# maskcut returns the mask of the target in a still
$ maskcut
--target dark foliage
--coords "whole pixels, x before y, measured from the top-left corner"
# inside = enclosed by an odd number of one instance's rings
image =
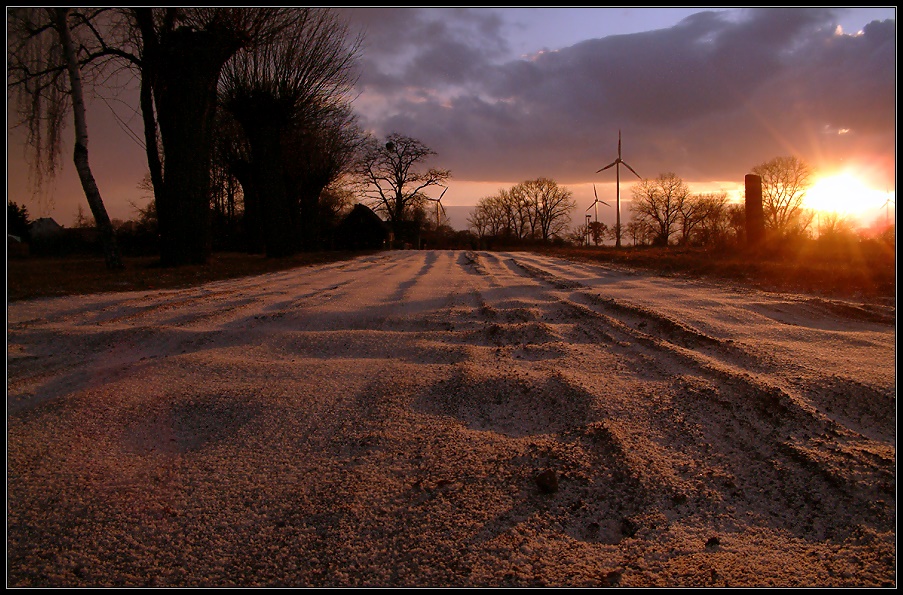
[[[28,242],[29,238],[29,215],[27,209],[24,205],[20,206],[13,202],[8,202],[7,219],[7,229],[8,233],[18,237],[22,242]]]

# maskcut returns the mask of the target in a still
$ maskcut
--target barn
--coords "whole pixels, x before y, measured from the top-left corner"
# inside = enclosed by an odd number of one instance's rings
[[[381,249],[386,245],[390,237],[390,228],[373,210],[362,204],[356,204],[352,210],[338,225],[335,231],[335,244],[338,249],[349,250],[364,250]]]

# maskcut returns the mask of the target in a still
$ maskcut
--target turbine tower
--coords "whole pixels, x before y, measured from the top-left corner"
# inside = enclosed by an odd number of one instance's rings
[[[436,202],[437,205],[436,210],[436,229],[438,230],[440,223],[440,208],[442,213],[446,212],[443,205],[441,204],[441,200],[448,188],[449,187],[445,187],[445,188],[437,199],[426,197],[426,200]]]
[[[889,207],[890,203],[894,203],[895,206],[895,200],[891,199],[892,198],[888,198],[882,206],[882,208],[885,208],[885,225],[889,227]]]
[[[600,169],[595,173],[599,173],[611,167],[616,167],[616,190],[617,194],[616,223],[616,247],[620,249],[621,243],[620,196],[620,165],[622,164],[626,167],[639,178],[642,179],[632,167],[622,160],[621,155],[621,132],[619,128],[618,155],[617,159],[610,164]]]
[[[595,222],[598,222],[598,204],[600,203],[609,206],[606,202],[599,200],[596,190],[595,183],[593,185],[595,200],[590,206],[587,210],[588,212],[590,208],[595,208]]]

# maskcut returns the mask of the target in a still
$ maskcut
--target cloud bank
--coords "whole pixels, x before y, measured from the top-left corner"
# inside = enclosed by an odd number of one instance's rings
[[[670,28],[587,40],[556,50],[539,50],[531,56],[511,57],[505,22],[498,12],[485,9],[394,9],[348,9],[351,26],[363,28],[366,39],[356,106],[364,124],[379,136],[395,131],[418,138],[437,151],[437,160],[457,178],[476,181],[519,180],[543,175],[565,183],[592,182],[596,171],[616,157],[618,130],[623,132],[623,157],[645,178],[672,171],[689,180],[740,180],[753,166],[778,155],[798,155],[821,169],[857,161],[885,171],[892,184],[895,161],[895,21],[872,21],[859,35],[838,31],[836,8],[764,8],[698,12]]]

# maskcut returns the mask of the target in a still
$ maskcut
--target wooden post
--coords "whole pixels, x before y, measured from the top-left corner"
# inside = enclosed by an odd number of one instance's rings
[[[747,244],[749,246],[758,246],[763,242],[765,234],[764,229],[764,217],[762,187],[761,176],[753,174],[747,174],[745,177],[745,209]]]

